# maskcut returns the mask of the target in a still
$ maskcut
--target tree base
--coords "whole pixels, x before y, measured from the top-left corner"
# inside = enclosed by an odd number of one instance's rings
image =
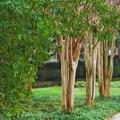
[[[86,100],[86,106],[91,107],[92,106],[94,101],[92,100]]]

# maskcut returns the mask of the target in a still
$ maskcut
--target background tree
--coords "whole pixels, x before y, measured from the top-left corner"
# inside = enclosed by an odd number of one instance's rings
[[[90,26],[86,35],[86,39],[87,39],[85,43],[85,52],[86,70],[86,104],[89,106],[91,106],[94,100],[95,84],[94,85],[96,78],[96,61],[100,61],[99,60],[99,57],[97,60],[97,51],[100,52],[100,51],[98,48],[99,41],[103,41],[106,40],[105,43],[109,43],[108,42],[108,40],[113,42],[109,42],[112,46],[113,52],[114,48],[112,44],[114,44],[114,40],[113,37],[115,37],[114,33],[109,30],[107,30],[111,28],[118,29],[118,26],[115,21],[117,21],[117,20],[119,16],[118,11],[115,6],[110,6],[108,3],[99,1],[95,1],[93,2],[89,2],[90,5],[91,3],[90,15],[89,13],[88,19]],[[106,74],[109,74],[111,80],[112,73],[112,67],[110,67],[111,70],[109,72],[108,69],[109,67],[107,66],[108,64],[104,62],[106,69],[107,67]],[[107,54],[105,58],[104,56],[104,60],[108,61],[108,47],[104,47],[106,50],[107,48],[106,52]],[[111,56],[112,60],[111,58],[110,64],[111,64],[110,66],[112,66],[113,58],[113,56]],[[107,87],[107,79],[106,77],[104,82],[106,85]],[[98,62],[98,66],[101,67],[101,64]],[[101,71],[102,73],[105,69],[104,67]],[[102,80],[101,77],[99,80],[103,81]],[[114,16],[113,18],[113,14],[114,12]],[[99,40],[98,42],[95,40]],[[100,56],[100,53],[99,54]],[[108,75],[107,76],[108,78]]]
[[[104,19],[102,19],[104,27],[103,32],[100,34],[104,34],[102,35],[102,39],[104,39],[104,41],[101,41],[100,44],[98,52],[98,76],[99,86],[99,90],[100,96],[105,97],[111,96],[110,95],[110,83],[112,78],[113,72],[113,61],[115,48],[115,44],[118,28],[119,30],[119,26],[118,22],[120,18],[120,16],[117,1],[112,2],[108,1],[107,3],[110,10],[109,14],[105,15]]]

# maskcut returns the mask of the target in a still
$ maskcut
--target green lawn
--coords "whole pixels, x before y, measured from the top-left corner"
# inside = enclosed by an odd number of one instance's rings
[[[25,115],[20,120],[60,120],[104,120],[104,119],[109,117],[118,112],[120,112],[120,82],[113,82],[111,86],[111,97],[109,98],[104,99],[99,97],[98,92],[98,87],[96,87],[96,97],[95,102],[91,108],[90,107],[86,107],[84,103],[85,99],[85,88],[83,87],[79,88],[75,88],[75,106],[73,110],[73,113],[69,114],[62,114],[61,111],[61,88],[62,87],[58,86],[43,88],[37,88],[32,90],[33,94],[33,100],[31,101],[27,101],[24,103],[23,104],[23,108],[25,112]]]
[[[53,87],[41,88],[37,88],[32,90],[33,96],[52,96],[50,95],[55,96],[61,96],[61,87],[59,86],[55,86]],[[85,88],[81,87],[83,88],[75,88],[75,96],[81,96],[85,95]]]
[[[53,87],[49,87],[41,88],[37,88],[32,90],[33,96],[52,96],[50,95],[55,96],[61,96],[61,87],[59,86],[55,86]],[[116,96],[120,95],[120,81],[114,81],[116,82],[111,82],[111,96]],[[75,96],[85,96],[85,91],[86,93],[85,87],[81,87],[79,88],[75,88]],[[99,96],[98,89],[98,87],[96,87],[96,96]],[[82,83],[86,84],[83,82],[82,82]]]

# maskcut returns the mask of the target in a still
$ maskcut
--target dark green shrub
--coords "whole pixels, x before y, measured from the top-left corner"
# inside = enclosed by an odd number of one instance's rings
[[[118,59],[114,59],[114,63],[113,72],[113,78],[120,78],[120,60]]]
[[[34,9],[34,5],[38,3],[35,1],[28,1],[24,0],[20,1],[12,0],[2,0],[1,2],[0,0],[0,112],[3,116],[3,113],[8,113],[14,117],[21,113],[19,105],[19,101],[25,99],[28,92],[26,85],[27,84],[33,82],[36,77],[36,73],[38,65],[40,65],[49,57],[48,53],[51,47],[50,44],[52,40],[48,40],[49,36],[47,31],[46,31],[42,29],[48,26],[40,21],[43,19],[43,16],[41,17],[40,11]]]

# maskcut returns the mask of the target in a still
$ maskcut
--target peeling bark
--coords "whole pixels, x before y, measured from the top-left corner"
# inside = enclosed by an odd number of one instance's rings
[[[76,71],[78,63],[79,57],[81,46],[83,39],[83,38],[78,40],[74,39],[74,40],[70,38],[66,37],[68,38],[65,38],[65,40],[61,39],[61,48],[62,46],[61,53],[61,77],[62,81],[61,79],[62,91],[62,112],[72,112],[72,110],[74,103],[74,86]]]
[[[98,57],[98,65],[97,63],[98,69],[98,81],[99,89],[99,93],[101,97],[109,97],[110,95],[110,83],[112,78],[113,70],[113,59],[114,55],[115,43],[115,34],[114,32],[113,39],[110,43],[110,41],[105,41],[101,42],[99,46]],[[111,50],[111,57],[110,55],[108,59],[108,51]]]
[[[99,45],[96,45],[97,41],[97,40],[94,39],[92,33],[90,32],[88,34],[87,32],[87,37],[88,41],[85,43],[85,58],[86,74],[86,104],[87,106],[91,106],[94,100],[95,96],[95,87],[96,73],[96,69],[97,53],[97,46]]]
[[[98,75],[97,73],[98,79],[99,92],[100,96],[104,96],[104,86],[103,73],[103,45],[100,41],[98,47],[97,60],[97,71]]]

